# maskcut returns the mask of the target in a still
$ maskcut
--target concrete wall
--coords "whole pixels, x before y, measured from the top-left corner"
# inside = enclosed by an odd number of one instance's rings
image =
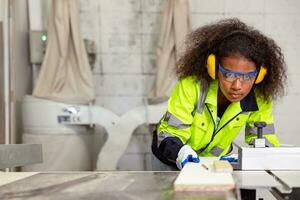
[[[96,1],[91,0],[89,1],[80,1],[80,12],[82,32],[84,37],[95,40],[98,48],[97,61],[94,71],[94,75],[97,95],[96,103],[110,109],[119,114],[122,114],[132,108],[143,103],[143,98],[148,92],[152,85],[154,76],[155,50],[158,37],[160,11],[163,1],[151,1],[133,0],[129,1],[125,0],[118,1],[114,0],[112,1],[108,0]]]
[[[96,104],[106,107],[121,115],[135,106],[142,104],[153,83],[155,71],[155,54],[159,32],[161,11],[166,0],[80,0],[80,18],[83,37],[97,41],[97,62],[93,72],[97,95]],[[192,20],[192,27],[196,28],[210,22],[229,17],[238,17],[250,25],[255,27],[274,39],[282,47],[288,66],[289,84],[287,96],[275,103],[274,114],[278,136],[283,143],[291,143],[300,145],[300,129],[297,125],[299,121],[297,115],[300,108],[297,104],[300,99],[300,93],[298,88],[300,84],[300,71],[297,60],[300,56],[300,2],[296,0],[254,0],[250,1],[242,0],[189,0]],[[146,126],[141,126],[134,134],[125,154],[119,163],[119,169],[134,170],[149,169],[150,139]]]

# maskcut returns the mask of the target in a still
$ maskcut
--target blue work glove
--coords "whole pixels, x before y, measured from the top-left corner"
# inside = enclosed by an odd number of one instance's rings
[[[219,160],[226,160],[230,163],[238,162],[237,155],[233,154],[234,155],[221,156]]]
[[[200,159],[195,151],[188,145],[184,145],[180,150],[178,153],[176,161],[176,164],[179,169],[182,169],[185,164],[189,162],[200,163]]]

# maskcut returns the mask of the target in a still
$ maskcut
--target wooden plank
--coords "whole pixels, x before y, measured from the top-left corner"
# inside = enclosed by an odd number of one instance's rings
[[[187,163],[181,171],[174,183],[174,188],[176,192],[224,192],[232,190],[235,188],[235,184],[231,173],[216,173],[212,171],[206,169],[201,165],[203,164],[193,163]]]

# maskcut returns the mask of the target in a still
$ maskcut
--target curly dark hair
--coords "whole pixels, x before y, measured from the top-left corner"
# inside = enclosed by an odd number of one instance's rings
[[[186,50],[177,62],[177,74],[179,79],[189,76],[196,76],[204,84],[209,84],[212,80],[207,72],[206,64],[208,55],[215,54],[218,61],[225,57],[234,56],[243,57],[254,62],[258,66],[265,65],[267,69],[267,73],[262,82],[254,85],[254,89],[258,91],[262,95],[264,99],[276,99],[284,94],[284,87],[286,83],[286,67],[283,55],[279,46],[271,39],[262,34],[261,32],[247,25],[236,18],[220,20],[216,23],[209,24],[199,28],[189,34],[185,42],[186,46]],[[233,32],[242,32],[246,34],[230,34]]]

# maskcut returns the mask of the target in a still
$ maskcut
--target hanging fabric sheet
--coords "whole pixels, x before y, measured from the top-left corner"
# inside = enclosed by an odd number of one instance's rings
[[[157,51],[157,60],[156,65],[157,69],[156,74],[156,80],[152,89],[148,96],[148,100],[150,104],[155,104],[160,103],[167,100],[170,95],[171,91],[175,84],[177,80],[175,72],[176,72],[176,62],[180,54],[184,50],[184,46],[183,44],[186,34],[190,32],[191,28],[190,23],[190,18],[188,4],[187,0],[169,0],[166,2],[166,6],[163,11],[162,20],[159,43]]]
[[[95,98],[92,73],[88,61],[88,59],[80,31],[79,24],[79,20],[77,2],[76,0],[53,0],[52,5],[52,12],[49,18],[48,35],[48,42],[45,55],[37,82],[33,92],[33,96],[49,99],[66,103],[87,104]]]

